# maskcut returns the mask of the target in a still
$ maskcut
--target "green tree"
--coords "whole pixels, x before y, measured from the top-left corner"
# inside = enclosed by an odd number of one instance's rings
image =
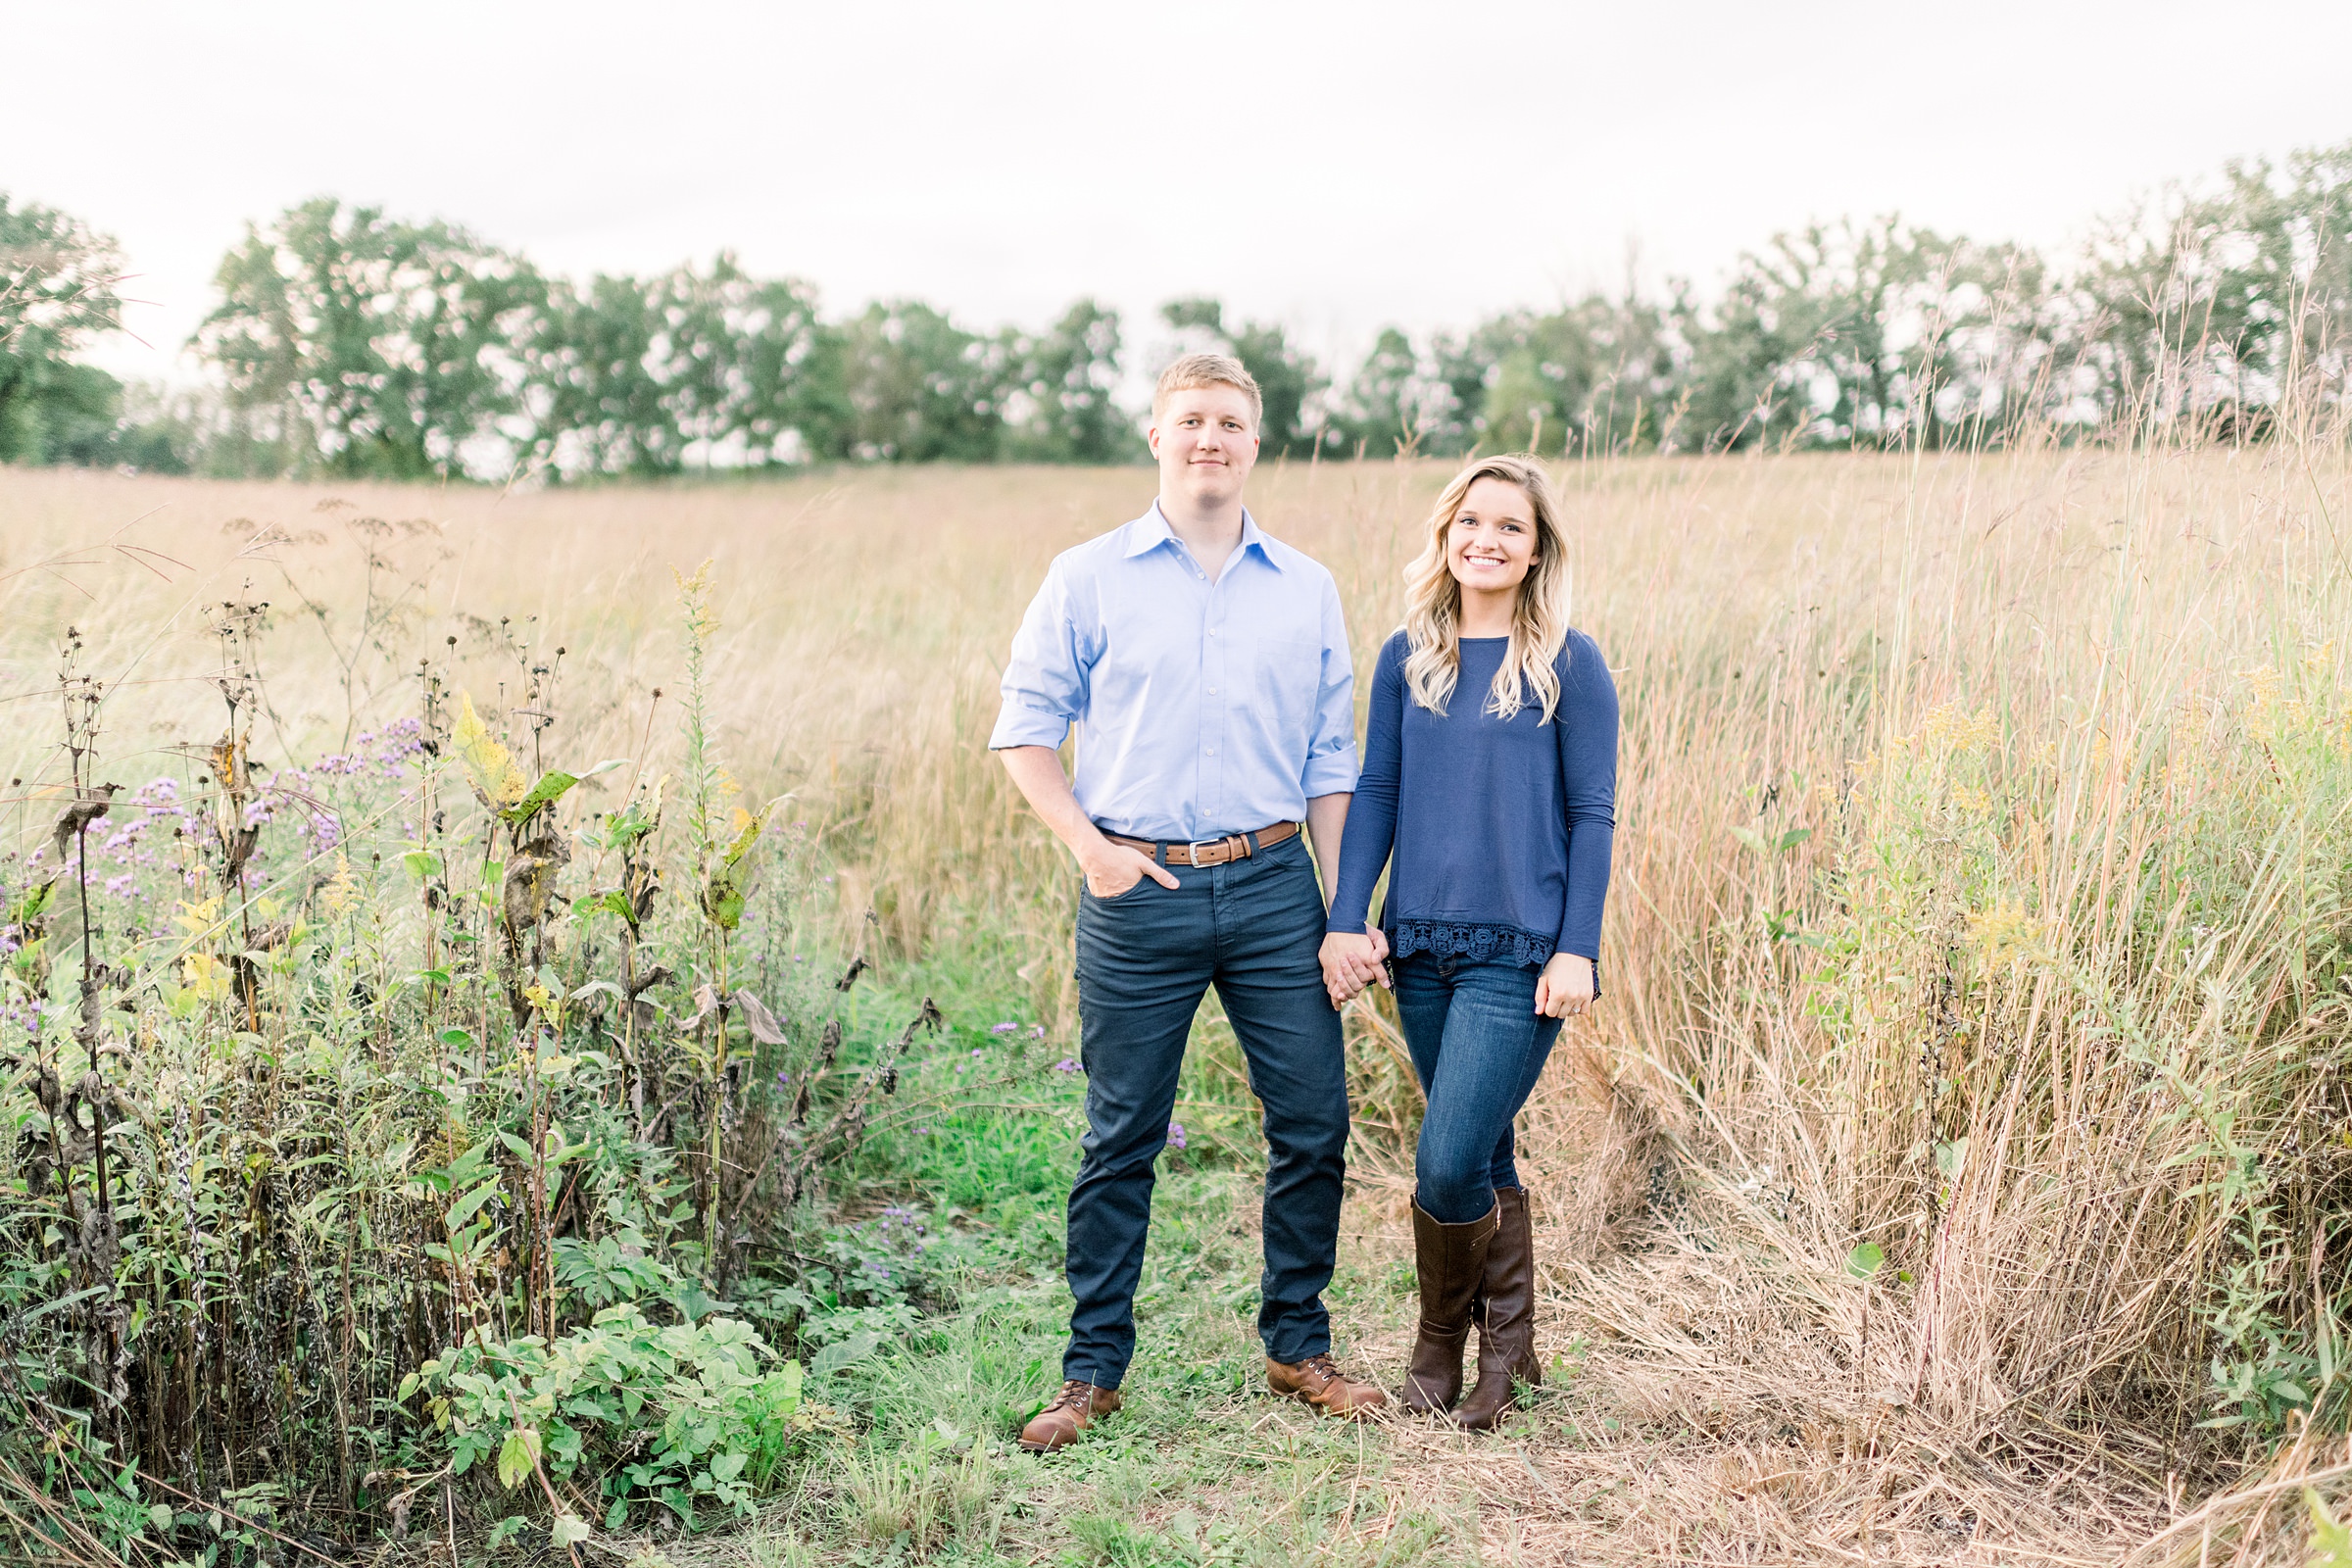
[[[1432,389],[1421,374],[1420,361],[1407,334],[1392,325],[1381,330],[1374,346],[1351,377],[1332,413],[1328,426],[1340,447],[1351,455],[1359,451],[1368,457],[1385,457],[1408,448],[1416,450],[1426,433],[1426,415]]]
[[[738,410],[734,422],[752,466],[798,463],[836,444],[835,432],[849,415],[839,387],[812,372],[822,365],[825,334],[814,287],[796,279],[747,280],[728,306],[733,344],[730,375]]]
[[[1461,334],[1444,330],[1432,336],[1431,355],[1435,369],[1432,394],[1425,412],[1426,438],[1423,450],[1435,455],[1460,456],[1485,445],[1488,388],[1498,372],[1498,346],[1492,334],[1477,330]]]
[[[157,383],[134,382],[123,387],[117,426],[111,433],[109,459],[142,472],[181,474],[199,471],[200,466],[209,464],[228,436],[206,417],[215,411],[217,400],[207,388],[174,391]]]
[[[530,384],[538,408],[534,461],[563,478],[594,474],[651,477],[674,472],[682,464],[682,444],[663,400],[663,386],[656,368],[662,321],[650,289],[638,278],[599,273],[580,288],[560,285],[552,291],[535,349]]]
[[[381,211],[319,198],[289,210],[268,228],[255,227],[223,260],[216,278],[223,301],[199,329],[196,346],[224,375],[233,407],[272,426],[287,466],[347,475],[417,479],[502,466],[497,459],[531,433],[520,394],[528,374],[528,346],[541,339],[548,286],[531,266],[443,222],[415,224],[389,220]]]
[[[2297,151],[2278,168],[2264,160],[2229,164],[2219,187],[2199,192],[2180,189],[2111,220],[2097,236],[2073,289],[2082,383],[2098,416],[2159,422],[2188,416],[2258,429],[2270,407],[2291,388],[2327,394],[2346,385],[2346,350],[2352,347],[2352,145]]]
[[[120,412],[121,384],[102,370],[73,362],[73,356],[91,338],[117,327],[121,303],[115,288],[122,272],[115,241],[66,213],[34,203],[16,204],[0,192],[0,461],[33,463],[104,461]]]
[[[1765,250],[1743,254],[1722,301],[1705,317],[1684,294],[1675,313],[1691,350],[1689,414],[1696,444],[1712,447],[1793,441],[1835,446],[1943,443],[1962,430],[1979,430],[2038,368],[2052,317],[2040,259],[2016,247],[1983,247],[1886,218],[1867,224],[1819,225],[1775,236]]]
[[[2259,328],[2247,345],[2247,363],[2273,398],[2294,392],[2338,399],[2352,382],[2352,141],[2329,148],[2297,150],[2275,172],[2265,163],[2230,168],[2254,252],[2238,269],[2250,297],[2244,313]]]
[[[1655,444],[1660,428],[1660,406],[1675,390],[1677,365],[1663,311],[1632,294],[1618,300],[1594,294],[1551,314],[1510,313],[1484,323],[1474,335],[1493,373],[1485,378],[1483,432],[1489,449],[1569,454],[1607,448],[1617,443]]]
[[[694,466],[757,466],[799,460],[805,446],[824,444],[838,414],[809,408],[809,366],[822,332],[813,292],[795,280],[758,280],[722,252],[707,270],[686,265],[650,279],[597,274],[584,290],[554,289],[529,372],[538,460],[565,477],[591,473],[660,476]],[[826,427],[809,436],[811,420]]]
[[[1240,361],[1259,385],[1262,402],[1261,452],[1265,455],[1304,455],[1312,450],[1322,431],[1310,421],[1311,404],[1329,384],[1311,358],[1289,343],[1285,329],[1278,324],[1252,322],[1232,330],[1225,325],[1221,302],[1202,296],[1172,301],[1161,309],[1163,319],[1173,328],[1198,332]]]
[[[1120,317],[1090,298],[1076,301],[1052,327],[1034,336],[1007,331],[1004,338],[1006,397],[1005,456],[1024,461],[1101,465],[1135,461],[1145,452],[1130,416],[1115,400],[1122,349]]]
[[[836,388],[811,388],[812,399],[837,401],[845,416],[840,427],[829,431],[826,455],[859,461],[922,462],[926,461],[992,462],[999,454],[1005,387],[1003,345],[959,328],[947,316],[918,301],[876,303],[829,335],[821,369],[836,380]]]

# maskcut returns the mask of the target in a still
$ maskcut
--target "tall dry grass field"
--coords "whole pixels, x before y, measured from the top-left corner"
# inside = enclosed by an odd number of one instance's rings
[[[2351,1484],[2343,1429],[2352,998],[2351,472],[2341,445],[1596,462],[1562,469],[1576,539],[1577,618],[1609,657],[1625,704],[1617,868],[1602,964],[1609,1000],[1571,1033],[1529,1114],[1549,1236],[1552,1339],[1590,1343],[1585,1384],[1687,1438],[1622,1461],[1608,1486],[1528,1479],[1507,1454],[1428,1439],[1430,1485],[1468,1474],[1515,1505],[1489,1515],[1497,1546],[1660,1551],[1697,1561],[1774,1542],[1879,1559],[2000,1541],[2109,1554],[2159,1534],[2152,1554],[2273,1561],[2305,1517],[2297,1484]],[[99,775],[135,786],[180,743],[211,743],[200,698],[218,655],[203,613],[249,582],[271,606],[261,750],[301,756],[414,708],[420,658],[489,706],[518,704],[534,662],[554,670],[547,762],[654,755],[673,745],[679,647],[671,570],[715,562],[714,689],[724,757],[748,798],[791,790],[893,956],[970,948],[1008,955],[1048,1017],[1064,1015],[1072,874],[985,755],[1000,659],[1048,559],[1148,504],[1148,471],[870,469],[763,486],[554,493],[215,485],[47,472],[1,472],[9,765],[26,801],[62,776],[51,722],[55,638],[71,621],[111,689]],[[1443,470],[1379,463],[1262,470],[1251,486],[1259,520],[1332,566],[1349,610],[1360,669],[1398,616],[1398,578]],[[1353,1019],[1373,1230],[1389,1216],[1415,1106],[1376,1007]],[[22,849],[49,831],[38,803],[22,807]]]

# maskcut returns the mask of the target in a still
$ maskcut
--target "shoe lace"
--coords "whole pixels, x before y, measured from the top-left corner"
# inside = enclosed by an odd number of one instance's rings
[[[1068,1380],[1041,1413],[1048,1413],[1087,1403],[1092,1395],[1095,1386],[1080,1380]]]
[[[1307,1357],[1299,1364],[1308,1371],[1318,1375],[1326,1381],[1346,1381],[1339,1367],[1328,1352],[1318,1352]]]

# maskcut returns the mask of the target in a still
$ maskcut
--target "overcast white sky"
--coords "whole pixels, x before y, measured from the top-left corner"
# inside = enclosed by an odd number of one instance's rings
[[[188,377],[180,346],[210,306],[211,270],[247,222],[319,192],[457,220],[560,271],[656,269],[731,246],[753,270],[809,277],[836,313],[890,294],[925,297],[973,326],[1040,322],[1084,292],[1127,311],[1131,342],[1152,342],[1151,311],[1180,292],[1222,295],[1232,315],[1280,318],[1323,354],[1349,362],[1385,321],[1419,329],[1623,280],[1631,247],[1648,280],[1679,272],[1710,286],[1740,251],[1809,218],[1894,211],[1938,228],[2063,247],[2094,214],[2235,157],[2352,139],[2352,5],[2340,0],[1745,4],[1439,3],[1074,4],[513,3],[33,5],[0,0],[8,55],[0,190],[72,210],[119,237],[138,277],[129,323],[150,347],[118,340],[99,357],[120,374]]]

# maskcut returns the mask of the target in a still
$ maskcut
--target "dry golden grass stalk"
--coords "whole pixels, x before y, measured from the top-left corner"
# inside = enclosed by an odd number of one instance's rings
[[[2340,443],[2282,441],[2262,448],[1593,461],[1563,471],[1577,541],[1577,618],[1610,658],[1625,703],[1617,869],[1598,1014],[1573,1031],[1527,1116],[1527,1162],[1546,1221],[1551,1347],[1587,1341],[1587,1374],[1522,1444],[1431,1444],[1415,1485],[1478,1489],[1494,1548],[1681,1561],[2105,1561],[2270,1463],[2254,1432],[2311,1395],[2340,1427],[2344,1396],[2299,1361],[2340,1311],[2346,1152],[2352,706],[2345,675],[2352,475]],[[893,952],[955,944],[1013,955],[1047,1016],[1066,1006],[1071,872],[984,754],[999,659],[1047,559],[1146,505],[1148,471],[870,470],[768,485],[543,494],[203,485],[57,472],[5,474],[8,695],[41,703],[48,629],[73,618],[117,683],[110,732],[172,744],[181,686],[208,672],[195,608],[251,578],[281,622],[266,656],[270,721],[289,750],[405,708],[404,669],[455,635],[461,681],[485,701],[512,667],[499,626],[567,647],[561,731],[579,757],[640,756],[668,732],[651,694],[676,663],[665,612],[668,566],[712,558],[723,746],[752,796],[791,789]],[[1379,463],[1265,470],[1252,492],[1263,524],[1333,566],[1364,663],[1398,614],[1397,575],[1441,468]],[[1354,1024],[1366,1172],[1397,1208],[1417,1103],[1377,1017]],[[68,550],[143,516],[129,540],[184,563],[156,569]],[[2245,1543],[2294,1526],[2214,1502]],[[31,794],[56,768],[28,751],[14,766]],[[428,521],[349,538],[341,518]],[[361,606],[368,558],[380,576],[373,620]]]

